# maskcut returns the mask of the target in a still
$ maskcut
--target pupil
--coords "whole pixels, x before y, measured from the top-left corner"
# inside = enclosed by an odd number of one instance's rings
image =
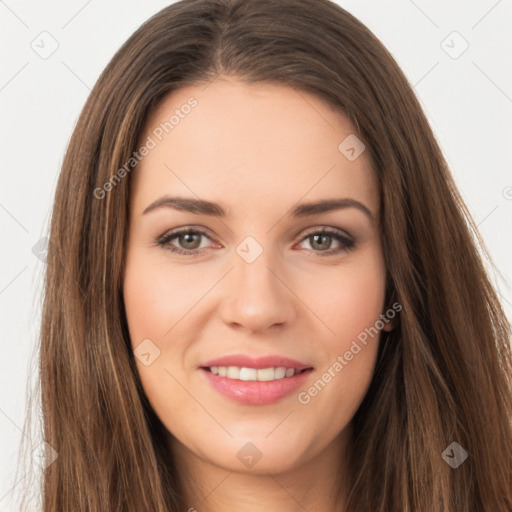
[[[184,235],[181,235],[180,240],[180,242],[184,241],[186,248],[191,249],[197,248],[196,246],[198,246],[197,242],[198,238],[194,241],[192,238],[197,237],[197,235],[193,233],[188,233]],[[192,247],[189,247],[191,243]],[[196,241],[195,245],[194,247],[194,243]]]
[[[315,244],[318,240],[323,238],[323,239],[328,242],[322,245],[320,242],[320,249],[326,249],[329,247],[330,237],[329,235],[313,235],[313,239]]]

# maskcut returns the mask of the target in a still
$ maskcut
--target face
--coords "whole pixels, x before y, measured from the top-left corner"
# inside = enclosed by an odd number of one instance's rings
[[[153,408],[183,452],[232,471],[282,471],[304,464],[342,439],[367,390],[374,371],[379,336],[374,333],[384,309],[385,271],[378,225],[378,188],[368,153],[352,135],[355,131],[347,117],[316,97],[278,84],[247,84],[231,79],[218,79],[206,87],[191,86],[174,92],[162,102],[149,120],[140,141],[149,148],[132,174],[129,230],[124,281],[124,299],[131,340],[143,388]],[[339,201],[330,209],[323,201]],[[251,469],[253,457],[261,457]]]

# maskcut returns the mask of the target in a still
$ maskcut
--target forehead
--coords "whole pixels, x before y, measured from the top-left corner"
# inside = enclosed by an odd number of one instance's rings
[[[140,139],[140,146],[150,140],[152,148],[140,162],[133,174],[134,199],[138,209],[161,193],[182,193],[188,196],[193,195],[223,203],[239,201],[249,208],[252,204],[255,212],[267,201],[278,201],[290,206],[305,196],[311,200],[328,196],[355,196],[376,210],[378,194],[376,181],[367,150],[354,160],[349,159],[343,152],[346,137],[354,137],[355,131],[347,116],[318,97],[282,84],[258,83],[248,84],[241,81],[218,79],[208,85],[184,87],[169,94],[150,116]]]

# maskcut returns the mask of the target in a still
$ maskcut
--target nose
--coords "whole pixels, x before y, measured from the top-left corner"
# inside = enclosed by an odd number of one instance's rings
[[[224,322],[232,328],[245,329],[252,332],[263,331],[273,327],[284,326],[293,322],[297,313],[292,287],[287,283],[284,273],[274,270],[276,261],[271,252],[265,250],[253,263],[248,263],[234,253],[234,267],[227,277],[224,299],[221,306],[221,315]]]

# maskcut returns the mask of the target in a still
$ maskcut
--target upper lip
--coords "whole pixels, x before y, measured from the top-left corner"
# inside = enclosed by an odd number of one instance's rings
[[[200,364],[203,368],[215,366],[231,366],[261,369],[273,367],[278,367],[293,368],[300,371],[306,369],[312,368],[312,366],[284,356],[276,355],[271,355],[260,357],[254,357],[242,354],[233,354],[210,360]]]

